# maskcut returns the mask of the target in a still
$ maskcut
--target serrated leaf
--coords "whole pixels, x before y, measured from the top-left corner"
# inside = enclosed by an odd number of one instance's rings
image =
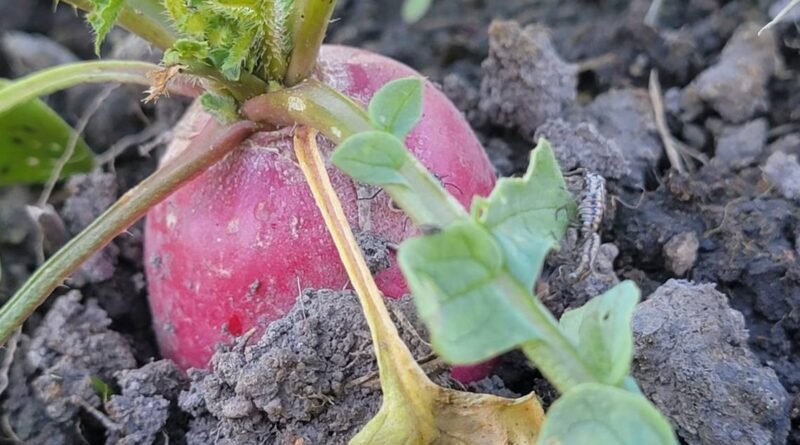
[[[74,130],[43,102],[39,100],[35,100],[19,105],[4,113],[0,113],[0,186],[18,183],[42,183],[48,180],[53,169],[63,154],[73,134]],[[61,173],[62,178],[75,173],[88,172],[93,166],[93,153],[82,139],[79,139],[72,156],[64,166]],[[0,81],[1,86],[6,81]]]
[[[592,370],[598,381],[614,386],[619,385],[628,374],[633,354],[633,343],[631,323],[633,314],[640,296],[639,290],[632,281],[624,281],[603,294],[592,299],[581,307],[564,313],[560,321],[561,329],[578,347],[579,353],[583,360]]]
[[[240,119],[235,99],[230,96],[215,94],[211,92],[205,92],[200,96],[199,100],[203,110],[214,116],[219,121],[224,124],[230,124]]]
[[[331,158],[334,164],[358,181],[370,184],[381,185],[409,185],[406,179],[399,171],[410,158],[402,142],[390,134],[379,131],[367,131],[351,136],[341,143]]]
[[[377,128],[392,134],[402,141],[421,119],[424,88],[424,81],[419,78],[412,77],[395,80],[386,84],[376,92],[369,104],[368,111],[371,119]]]
[[[474,221],[465,220],[454,223],[436,234],[410,239],[402,244],[398,253],[398,261],[415,299],[419,313],[429,328],[433,347],[447,362],[463,364],[479,362],[512,349],[522,343],[542,338],[542,333],[530,319],[533,308],[529,293],[518,285],[506,272],[502,250],[490,233]]]
[[[102,42],[115,23],[125,4],[125,0],[89,0],[93,7],[87,16],[87,20],[95,33],[95,52],[99,55]]]
[[[214,51],[220,50],[209,51],[209,47],[207,43],[197,41],[188,39],[180,39],[175,42],[171,48],[166,51],[163,58],[166,65],[174,65],[191,61],[200,62],[214,55],[218,55]],[[221,62],[227,55],[227,50],[223,56],[217,56]]]
[[[407,0],[403,3],[402,14],[403,19],[407,23],[413,23],[421,19],[432,5],[432,0]]]
[[[678,442],[667,420],[643,397],[619,388],[593,383],[586,383],[575,387],[560,398],[549,409],[545,423],[537,441],[537,445],[643,445],[677,445]]]
[[[550,144],[542,138],[532,154],[528,170],[522,178],[504,178],[500,180],[488,198],[474,201],[473,212],[498,240],[506,255],[509,270],[524,287],[531,289],[542,267],[544,259],[549,251],[558,245],[558,241],[563,237],[570,219],[575,213],[576,205],[568,191]]]

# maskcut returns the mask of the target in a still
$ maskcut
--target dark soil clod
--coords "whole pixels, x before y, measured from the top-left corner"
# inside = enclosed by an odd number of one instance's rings
[[[533,24],[522,29],[517,22],[499,21],[491,25],[489,31],[490,42],[489,57],[483,64],[484,77],[481,86],[480,109],[489,114],[489,120],[498,125],[517,128],[524,137],[530,138],[535,134],[537,127],[550,118],[559,116],[575,100],[577,84],[576,66],[563,61],[552,46],[548,29]]]
[[[791,400],[772,369],[760,365],[756,357],[747,346],[747,334],[743,315],[729,307],[726,296],[715,290],[713,285],[695,285],[688,282],[670,280],[638,307],[633,324],[636,337],[636,352],[633,371],[643,390],[672,421],[682,439],[689,445],[712,444],[784,444],[789,430],[789,412]]]
[[[260,443],[293,444],[302,439],[304,443],[329,444],[345,443],[377,412],[381,399],[379,390],[373,386],[352,385],[356,379],[374,374],[376,370],[369,332],[357,300],[351,292],[306,291],[285,318],[271,324],[264,335],[258,340],[241,337],[236,344],[220,349],[212,359],[212,372],[193,371],[191,389],[180,396],[180,407],[194,416],[188,436],[189,443],[201,444],[210,435],[217,437],[220,444],[239,444]],[[423,358],[431,351],[420,335],[425,335],[410,300],[390,304],[403,313],[410,325],[399,324],[403,335],[416,357]],[[411,332],[408,327],[412,325],[416,332]]]
[[[752,118],[756,113],[766,111],[768,104],[768,92],[767,83],[774,72],[778,58],[774,34],[768,31],[758,35],[761,24],[755,23],[747,23],[738,28],[721,53],[719,61],[704,71],[692,81],[683,93],[682,102],[686,120],[691,120],[702,112],[704,104],[708,104],[712,109],[730,123],[742,123]]]

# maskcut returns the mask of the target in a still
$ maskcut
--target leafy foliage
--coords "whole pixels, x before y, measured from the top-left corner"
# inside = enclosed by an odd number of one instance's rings
[[[95,52],[99,55],[102,42],[116,21],[125,4],[125,0],[89,0],[94,7],[87,16],[87,20],[95,33]]]
[[[42,183],[49,179],[53,168],[63,155],[74,133],[70,126],[45,104],[39,100],[34,100],[15,107],[4,113],[0,113],[0,185],[19,183]],[[89,171],[93,166],[93,153],[82,139],[78,139],[72,155],[65,164],[60,177],[65,177],[71,174]],[[0,85],[6,82],[0,81]]]
[[[422,111],[424,84],[415,78],[407,78],[393,81],[388,83],[374,95],[368,107],[369,115],[375,126],[385,132],[391,133],[399,139],[403,141],[416,124]]]
[[[628,374],[633,354],[633,341],[630,327],[635,307],[639,299],[639,291],[631,281],[625,281],[591,300],[581,307],[564,313],[560,321],[560,325],[565,335],[576,345],[581,356],[586,357],[598,381],[610,385],[618,386]]]
[[[288,65],[288,58],[293,45],[290,19],[294,11],[294,0],[162,0],[165,11],[181,36],[165,53],[164,60],[167,65],[184,65],[194,68],[211,68],[219,71],[228,81],[239,81],[244,71],[252,73],[264,80],[281,81]],[[89,0],[94,7],[88,15],[88,20],[96,35],[96,48],[99,53],[99,46],[117,19],[125,4],[125,0]]]
[[[208,112],[216,117],[218,121],[227,124],[232,123],[240,119],[235,101],[232,97],[223,95],[218,95],[211,92],[206,92],[199,97],[199,101],[205,112]]]
[[[104,403],[110,399],[115,393],[112,387],[101,378],[97,376],[90,376],[90,381],[93,388],[97,394],[101,399]]]
[[[473,205],[473,212],[480,221],[494,236],[508,257],[508,270],[524,288],[531,289],[547,253],[556,246],[565,232],[570,219],[575,213],[576,207],[566,187],[550,145],[547,141],[542,141],[533,153],[530,165],[525,175],[520,178],[507,178],[500,180],[488,199],[477,199]]]
[[[288,56],[292,46],[291,35],[288,25],[293,9],[294,0],[164,0],[165,7],[176,27],[184,37],[165,53],[165,61],[169,64],[206,65],[220,70],[227,79],[233,81],[239,80],[243,70],[253,73],[266,80],[281,80],[288,64]]]
[[[657,410],[642,397],[627,391],[610,386],[593,383],[589,383],[578,386],[565,394],[552,405],[547,414],[547,419],[536,444],[543,445],[555,444],[568,445],[600,444],[609,445],[668,445],[677,444],[677,440],[669,424]]]
[[[462,364],[476,363],[519,346],[563,395],[559,407],[545,423],[546,433],[536,443],[580,443],[617,444],[638,443],[677,444],[668,423],[642,395],[628,374],[633,355],[631,318],[640,293],[632,282],[623,282],[581,308],[565,314],[560,324],[531,292],[548,252],[557,246],[577,208],[566,187],[550,144],[543,140],[535,147],[527,173],[521,178],[502,178],[488,198],[474,199],[470,214],[462,211],[438,182],[428,183],[431,176],[400,144],[400,139],[420,118],[417,102],[408,99],[421,90],[421,80],[408,79],[391,83],[376,95],[368,110],[378,130],[357,134],[344,141],[333,154],[333,163],[357,180],[381,186],[415,222],[437,227],[434,232],[408,240],[401,244],[397,259],[412,291],[420,313],[429,328],[434,349],[446,361]],[[615,442],[614,432],[636,439],[632,442]],[[389,116],[402,116],[403,125],[397,126]]]

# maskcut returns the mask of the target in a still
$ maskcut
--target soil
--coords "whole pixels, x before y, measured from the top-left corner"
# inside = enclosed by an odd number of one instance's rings
[[[605,176],[609,199],[592,212],[602,212],[597,260],[585,276],[570,275],[581,263],[586,237],[572,228],[560,251],[550,256],[536,291],[555,314],[576,307],[625,278],[637,282],[645,299],[635,317],[637,351],[633,370],[645,393],[664,410],[685,444],[800,444],[800,114],[800,30],[790,22],[760,36],[756,32],[767,20],[772,1],[714,0],[664,2],[653,27],[643,21],[651,1],[438,0],[425,18],[411,27],[399,21],[398,2],[387,0],[341,0],[327,40],[367,48],[408,63],[439,84],[473,125],[500,175],[524,172],[532,146],[540,135],[550,139],[564,170],[588,169]],[[142,225],[136,225],[88,262],[24,325],[0,408],[1,433],[8,441],[38,444],[263,443],[343,443],[374,414],[381,400],[374,386],[348,384],[375,371],[367,334],[355,298],[348,292],[306,291],[288,317],[273,324],[261,338],[220,348],[212,370],[184,374],[159,356],[151,332],[141,254]],[[73,125],[100,93],[108,95],[86,129],[85,138],[105,161],[98,171],[62,182],[49,199],[50,206],[30,214],[41,187],[0,187],[0,299],[12,294],[39,262],[155,167],[159,151],[186,102],[173,98],[144,106],[139,88],[92,86],[53,95],[47,101]],[[0,1],[0,77],[16,77],[57,62],[93,58],[90,33],[69,7],[46,0]],[[557,395],[518,352],[501,358],[493,377],[472,389],[506,394],[536,391],[547,406]],[[648,87],[651,70],[657,70],[663,92],[664,120],[686,172],[672,168]],[[104,57],[131,57],[154,60],[160,56],[120,31],[113,31],[103,49]],[[410,323],[403,333],[418,358],[429,354],[413,309],[406,300],[398,309]],[[385,246],[377,240],[361,239],[375,271],[385,265]],[[580,174],[568,178],[577,198],[583,186]]]

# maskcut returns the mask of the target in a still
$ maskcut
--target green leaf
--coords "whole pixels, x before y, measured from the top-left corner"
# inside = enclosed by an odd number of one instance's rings
[[[624,281],[603,294],[592,299],[580,308],[565,312],[560,321],[563,332],[577,345],[579,353],[583,359],[592,369],[599,382],[615,386],[620,384],[628,374],[633,354],[633,343],[631,323],[635,308],[640,296],[639,290],[632,281]]]
[[[346,139],[331,156],[334,164],[358,181],[370,184],[383,185],[409,185],[404,176],[400,173],[400,169],[409,160],[409,155],[401,141],[387,133],[379,131],[369,131],[356,134]]]
[[[411,77],[391,81],[377,91],[370,102],[368,109],[369,115],[376,127],[392,134],[402,141],[421,119],[424,88],[424,82],[421,78]]]
[[[199,98],[202,109],[217,118],[217,120],[224,124],[230,124],[240,119],[236,102],[234,98],[230,96],[215,94],[211,92],[205,92]]]
[[[410,239],[402,244],[398,253],[398,261],[415,299],[419,313],[429,328],[433,347],[444,360],[453,363],[473,363],[490,358],[514,348],[522,343],[542,338],[543,334],[531,320],[531,313],[535,312],[529,292],[519,286],[506,272],[502,250],[490,233],[474,220],[457,221],[436,234]]]
[[[333,164],[358,181],[383,187],[397,205],[405,211],[417,225],[428,224],[446,224],[458,218],[466,218],[467,214],[458,202],[445,190],[434,176],[408,152],[402,142],[391,134],[380,131],[366,131],[351,136],[341,143],[331,157]]]
[[[35,100],[16,106],[0,115],[0,186],[18,183],[42,183],[48,180],[53,169],[63,154],[74,132],[72,128],[40,100]],[[93,153],[82,139],[79,139],[72,155],[60,173],[62,178],[72,174],[89,171],[93,166]],[[0,85],[7,83],[0,80]]]
[[[104,403],[115,393],[109,384],[108,384],[99,377],[95,376],[90,376],[91,384],[95,391]]]
[[[667,420],[643,397],[621,389],[594,383],[587,383],[575,387],[555,402],[548,411],[545,423],[537,441],[537,445],[643,445],[677,445],[678,441]]]
[[[567,189],[550,144],[542,138],[532,154],[528,170],[522,178],[504,178],[500,180],[488,198],[475,200],[472,211],[498,240],[505,253],[509,270],[525,288],[531,289],[542,267],[544,259],[549,251],[557,246],[576,210],[576,205]]]
[[[402,17],[406,23],[413,23],[421,19],[432,5],[432,0],[406,0],[403,5],[402,12]]]
[[[90,0],[94,8],[87,14],[87,19],[90,25],[95,32],[96,36],[95,41],[95,51],[99,56],[100,50],[100,46],[102,42],[115,23],[122,9],[125,5],[125,0]]]
[[[197,41],[189,39],[180,39],[175,42],[171,48],[166,51],[163,58],[167,66],[190,62],[201,62],[213,55],[218,55],[218,52],[210,51],[207,43]],[[221,65],[223,57],[227,57],[227,50],[222,57],[218,57]],[[212,56],[212,61],[216,60]]]

